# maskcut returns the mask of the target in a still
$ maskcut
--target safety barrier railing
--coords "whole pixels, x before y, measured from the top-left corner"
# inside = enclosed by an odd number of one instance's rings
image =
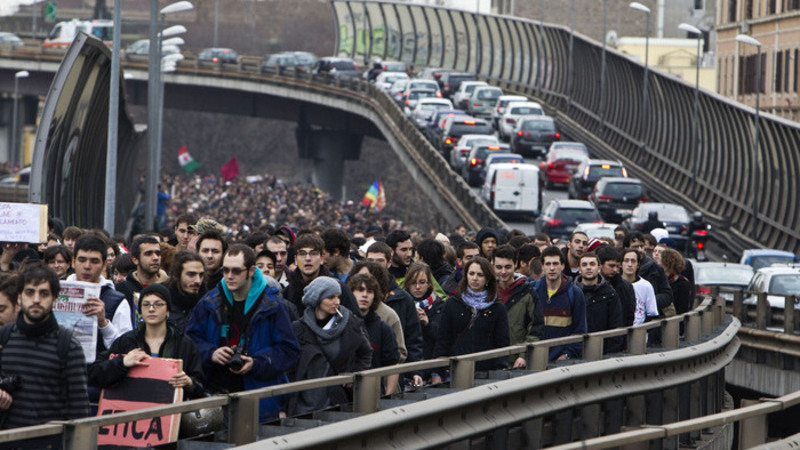
[[[644,65],[566,28],[518,18],[476,13],[464,10],[387,1],[332,0],[338,32],[338,54],[366,60],[374,58],[397,60],[415,65],[469,71],[508,90],[532,96],[549,105],[559,123],[575,138],[583,140],[600,156],[623,159],[632,175],[642,178],[656,198],[704,211],[722,239],[735,250],[761,246],[800,250],[800,179],[800,127],[795,123],[767,114],[761,113],[758,153],[754,154],[753,136],[754,110],[707,90],[699,89],[699,140],[693,132],[694,85],[653,69],[648,72],[648,97],[644,100]]]
[[[800,302],[800,296],[771,294],[760,292],[754,292],[746,290],[715,286],[710,289],[710,295],[714,296],[725,293],[733,300],[726,303],[726,311],[748,326],[761,330],[766,330],[788,334],[794,334],[800,331],[800,312],[796,309]],[[770,296],[783,298],[784,309],[773,308],[768,300]],[[747,295],[748,302],[744,303]]]
[[[569,343],[582,342],[585,349],[584,358],[577,365],[585,362],[606,363],[592,375],[602,372],[609,376],[621,373],[619,364],[612,364],[610,360],[623,361],[628,358],[621,356],[603,360],[603,339],[615,336],[627,336],[630,355],[646,355],[647,330],[661,328],[663,342],[656,353],[672,357],[661,359],[658,370],[675,371],[669,368],[672,360],[677,364],[687,364],[691,358],[706,358],[703,363],[692,362],[695,373],[721,370],[737,352],[729,345],[734,345],[738,321],[726,321],[723,311],[724,301],[721,297],[706,297],[695,309],[682,315],[632,327],[529,343],[468,355],[422,361],[325,378],[307,380],[180,403],[109,415],[58,422],[0,432],[0,443],[63,434],[64,449],[83,449],[96,447],[97,431],[101,427],[160,416],[183,413],[211,407],[227,406],[229,442],[239,445],[257,440],[258,424],[258,399],[306,390],[352,383],[354,395],[353,411],[366,414],[377,411],[380,395],[381,378],[388,375],[445,367],[449,367],[452,387],[466,389],[471,388],[476,362],[522,353],[526,354],[528,368],[545,373],[576,370],[574,366],[562,367],[555,371],[548,369],[547,353],[550,347]],[[682,348],[678,333],[681,321],[685,324],[685,343],[696,343],[722,325],[726,327],[714,337],[715,347],[707,349],[710,354]],[[633,363],[625,370],[632,370],[630,377],[636,378],[635,371],[645,378],[653,368],[645,364],[639,369],[639,363]]]

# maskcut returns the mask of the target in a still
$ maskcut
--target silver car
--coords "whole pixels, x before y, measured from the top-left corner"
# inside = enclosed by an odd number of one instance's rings
[[[424,98],[417,101],[415,108],[411,112],[410,118],[418,128],[423,128],[428,125],[435,111],[442,109],[452,109],[453,107],[451,100],[440,98]]]

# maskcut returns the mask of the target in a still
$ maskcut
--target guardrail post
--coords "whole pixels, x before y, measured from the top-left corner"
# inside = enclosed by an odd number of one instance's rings
[[[473,383],[475,368],[475,362],[472,360],[455,358],[451,358],[450,373],[451,371],[451,378],[450,387],[458,389],[469,389],[473,387]]]
[[[257,398],[241,397],[236,394],[229,395],[228,418],[229,442],[238,446],[257,441],[259,409],[259,401]]]
[[[769,325],[770,306],[767,303],[767,293],[759,293],[757,297],[756,316],[756,328],[763,330]]]
[[[667,319],[662,322],[661,330],[662,334],[662,347],[671,349],[675,349],[679,347],[680,337],[680,326],[681,320],[674,319],[674,320]]]
[[[521,447],[526,448],[542,448],[542,438],[543,418],[536,418],[522,422],[522,428],[523,438]]]
[[[628,353],[636,355],[646,354],[647,332],[646,328],[638,327],[634,327],[629,329],[628,336]]]
[[[360,373],[356,373],[354,383],[354,412],[366,414],[376,412],[378,408],[380,396],[381,384],[381,376],[371,375],[364,375]]]
[[[685,337],[687,342],[699,342],[701,335],[701,319],[697,313],[688,313],[687,321],[685,329]]]
[[[754,447],[765,443],[767,438],[767,415],[760,415],[754,417],[742,420],[739,427],[738,439],[739,441],[739,448],[745,449]],[[741,407],[748,407],[760,403],[759,400],[741,399]]]
[[[662,413],[663,423],[667,424],[679,421],[679,403],[678,388],[670,388],[662,391],[663,400],[662,401]],[[677,436],[666,437],[662,442],[665,448],[678,448],[677,441]]]
[[[720,296],[716,296],[713,308],[714,318],[714,327],[717,327],[723,324],[725,313],[726,300]]]
[[[584,428],[583,433],[583,437],[586,439],[600,436],[602,432],[601,425],[601,421],[603,417],[600,404],[593,404],[582,407],[580,413]]]
[[[794,307],[796,296],[787,295],[785,296],[784,311],[784,326],[783,324],[784,333],[790,334],[794,334],[795,328],[795,323],[796,311]]]
[[[707,310],[700,313],[702,333],[705,335],[712,333],[714,326],[715,315],[713,310]]]
[[[65,422],[64,425],[63,442],[62,442],[64,450],[81,450],[95,448],[97,447],[98,426],[87,424],[71,422]]]
[[[601,359],[603,354],[603,346],[604,338],[595,336],[588,334],[584,335],[583,350],[583,359],[587,361],[597,361]]]
[[[744,323],[746,318],[746,310],[743,303],[743,293],[740,289],[734,292],[733,309],[733,315],[737,318]]]
[[[549,358],[549,347],[541,345],[536,346],[532,344],[528,344],[526,350],[526,362],[527,366],[530,370],[543,371],[547,369]]]

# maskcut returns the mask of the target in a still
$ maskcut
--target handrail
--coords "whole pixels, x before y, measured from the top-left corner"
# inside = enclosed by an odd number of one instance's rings
[[[99,427],[152,417],[182,413],[208,407],[226,405],[235,410],[230,413],[229,430],[233,443],[240,444],[256,441],[257,399],[264,398],[311,389],[353,383],[355,395],[354,408],[355,412],[370,413],[376,411],[380,392],[380,378],[388,375],[449,366],[451,373],[451,386],[464,389],[471,388],[475,362],[513,354],[525,353],[529,368],[547,373],[549,348],[567,342],[585,342],[596,341],[600,352],[593,352],[583,361],[588,362],[610,361],[602,359],[602,342],[605,337],[627,335],[632,355],[641,355],[646,347],[646,330],[661,327],[663,332],[677,327],[679,323],[685,322],[688,329],[700,328],[700,322],[708,323],[711,328],[721,325],[723,318],[721,314],[724,298],[706,296],[695,309],[682,315],[636,326],[511,346],[480,353],[408,363],[330,377],[300,381],[257,389],[140,410],[95,417],[90,417],[4,431],[0,432],[0,442],[8,442],[36,437],[65,434],[65,449],[81,449],[88,445],[96,445],[97,431]],[[665,337],[663,347],[687,355],[693,351],[678,348],[678,341],[670,343]],[[665,355],[662,348],[657,354]]]

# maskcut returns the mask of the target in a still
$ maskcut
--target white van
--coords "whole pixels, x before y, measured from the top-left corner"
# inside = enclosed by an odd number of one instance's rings
[[[514,213],[538,215],[541,209],[542,194],[539,178],[539,168],[534,164],[497,163],[490,166],[484,183],[481,189],[481,196],[491,209],[499,213]]]
[[[113,21],[107,20],[84,20],[72,19],[72,20],[57,23],[48,35],[43,44],[44,48],[66,48],[72,43],[78,32],[83,32],[102,40],[109,48],[112,44],[113,32]]]

